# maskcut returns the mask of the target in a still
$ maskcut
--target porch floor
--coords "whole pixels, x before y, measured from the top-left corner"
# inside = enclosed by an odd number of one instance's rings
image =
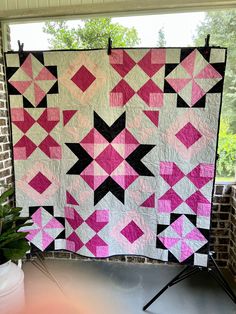
[[[30,262],[26,262],[23,267],[25,272],[26,301],[28,305],[28,312],[36,314],[40,313],[67,314],[143,314],[142,307],[151,298],[172,278],[183,268],[179,266],[153,265],[141,264],[129,264],[112,262],[69,260],[46,260],[46,264],[51,273],[53,274],[62,288],[63,292],[39,270]],[[172,313],[179,314],[236,314],[236,307],[220,287],[209,277],[204,273],[200,273],[168,289],[146,312],[148,314],[168,314]]]

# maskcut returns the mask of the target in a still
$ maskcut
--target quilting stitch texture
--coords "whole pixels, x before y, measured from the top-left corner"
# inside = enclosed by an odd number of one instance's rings
[[[151,49],[113,49],[109,57],[105,50],[83,51],[59,51],[6,53],[7,77],[11,114],[17,206],[23,206],[23,214],[34,221],[27,237],[33,249],[46,250],[64,249],[90,257],[105,257],[113,255],[130,254],[141,255],[161,260],[196,265],[206,266],[211,216],[211,204],[215,167],[217,137],[226,54],[226,50],[222,48],[155,48]]]

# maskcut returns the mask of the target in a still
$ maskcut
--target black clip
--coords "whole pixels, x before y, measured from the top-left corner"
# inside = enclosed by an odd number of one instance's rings
[[[111,55],[112,45],[112,41],[110,37],[109,36],[108,41],[107,54],[110,55]]]
[[[19,55],[22,55],[23,53],[24,43],[21,43],[19,39],[17,42],[18,44],[19,50],[18,48]]]
[[[205,47],[209,47],[210,43],[210,35],[209,33],[205,39]]]

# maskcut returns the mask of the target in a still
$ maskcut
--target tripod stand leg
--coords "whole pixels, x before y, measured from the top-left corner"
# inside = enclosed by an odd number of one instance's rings
[[[236,302],[236,296],[234,292],[229,285],[218,266],[213,257],[211,253],[209,256],[213,264],[216,271],[216,272],[211,271],[209,273],[217,282],[224,290],[232,300],[235,304]]]
[[[183,270],[170,281],[150,300],[143,308],[143,312],[144,311],[153,303],[170,287],[184,279],[188,276],[186,272],[189,270],[189,275],[189,276],[194,273],[196,273],[191,270],[188,269],[190,269],[190,266],[186,266]]]
[[[236,303],[236,299],[234,294],[232,290],[232,293],[228,290],[226,286],[224,284],[219,278],[213,271],[209,271],[209,275],[220,285],[225,292],[230,298],[234,303]]]

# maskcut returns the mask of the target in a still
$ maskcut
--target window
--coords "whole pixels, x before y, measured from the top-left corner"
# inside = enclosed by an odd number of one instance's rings
[[[210,45],[223,46],[228,48],[228,52],[227,65],[220,125],[218,153],[219,157],[217,164],[217,181],[235,181],[236,159],[236,50],[236,30],[235,26],[236,14],[236,10],[223,10],[225,11],[172,14],[114,18],[89,19],[85,21],[79,20],[73,20],[65,22],[60,21],[48,23],[10,24],[11,34],[11,45],[14,50],[18,50],[17,39],[24,43],[24,50],[31,50],[61,49],[72,48],[95,48],[106,47],[109,34],[111,34],[113,39],[113,46],[147,47],[152,46],[165,46],[169,47],[192,46],[203,46],[206,35],[211,34]]]

